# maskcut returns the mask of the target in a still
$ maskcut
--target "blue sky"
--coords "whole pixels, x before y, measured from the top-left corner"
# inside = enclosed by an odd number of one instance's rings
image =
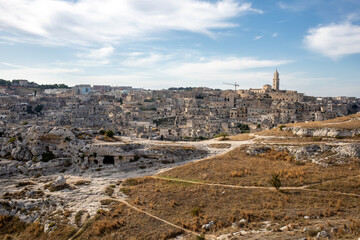
[[[225,89],[232,88],[226,82],[237,82],[242,89],[257,88],[272,82],[272,75],[277,67],[280,74],[280,88],[303,92],[307,95],[322,96],[353,96],[360,97],[360,0],[285,0],[281,1],[263,0],[246,1],[238,0],[227,0],[213,1],[191,0],[173,1],[163,0],[39,0],[0,0],[0,79],[26,79],[39,83],[65,83],[69,85],[84,83],[92,84],[123,85],[153,89],[159,89],[177,86],[200,86]]]

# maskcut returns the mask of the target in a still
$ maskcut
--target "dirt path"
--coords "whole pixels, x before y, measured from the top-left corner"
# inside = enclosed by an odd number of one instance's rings
[[[208,183],[201,182],[182,179],[178,179],[168,178],[156,176],[152,176],[152,178],[156,179],[160,179],[162,180],[180,182],[193,184],[211,186],[224,187],[228,188],[243,189],[257,189],[274,191],[276,189],[273,187],[253,186],[248,186],[230,185],[226,184]],[[306,188],[313,185],[303,185],[305,186],[297,187],[281,187],[281,190],[299,190],[317,192],[325,192],[332,193],[340,195],[352,196],[356,197],[360,197],[360,194],[346,193],[335,191],[325,191],[317,189],[310,189]],[[322,183],[318,183],[316,184],[320,184]]]
[[[159,179],[169,181],[173,181],[194,184],[210,186],[231,188],[234,189],[255,189],[272,191],[276,191],[274,187],[256,186],[241,186],[228,184],[208,183],[183,179],[176,179],[161,177],[158,175],[160,174],[182,165],[192,162],[206,161],[212,158],[224,155],[236,148],[245,145],[253,144],[254,142],[268,139],[272,136],[260,136],[254,135],[253,139],[238,141],[221,141],[214,139],[198,142],[180,142],[172,143],[172,145],[185,145],[204,148],[211,149],[210,144],[230,144],[229,148],[212,149],[208,157],[204,158],[187,161],[174,165],[170,167],[158,170],[154,169],[148,172],[143,176],[150,176],[155,179]],[[172,223],[160,217],[154,215],[131,204],[121,197],[114,197],[114,199],[124,204],[135,211],[139,212],[164,223],[169,226],[174,227],[192,235],[196,236],[200,234]],[[323,190],[315,189],[310,189],[310,187],[333,181],[336,179],[318,183],[306,185],[298,187],[282,187],[281,190],[296,190],[314,192],[324,192]],[[143,141],[150,144],[168,145],[170,142],[143,140],[131,140],[134,142]],[[334,191],[324,191],[330,193],[355,197],[360,197],[359,194],[346,193]],[[71,240],[84,230],[82,226],[71,239]],[[205,236],[208,239],[216,239],[216,236],[210,234]],[[129,174],[125,174],[126,176],[124,179],[131,177]],[[110,143],[112,146],[120,143]],[[112,173],[110,177],[116,177]],[[110,144],[108,143],[96,143],[99,144]],[[307,144],[309,143],[301,143],[298,145]],[[271,144],[270,142],[265,144]]]
[[[135,206],[134,206],[127,202],[128,201],[118,199],[118,201],[139,212],[145,214],[150,217],[158,220],[166,224],[184,231],[185,232],[192,234],[196,236],[200,234],[198,233],[184,228],[170,222],[166,220],[156,216],[148,212],[138,208]]]

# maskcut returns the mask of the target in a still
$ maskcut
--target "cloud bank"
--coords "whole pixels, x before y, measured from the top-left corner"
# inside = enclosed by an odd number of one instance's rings
[[[263,13],[258,9],[252,8],[251,3],[240,3],[234,0],[221,0],[214,3],[206,1],[194,0],[171,1],[167,0],[104,0],[100,1],[94,0],[69,1],[59,0],[12,0],[10,1],[0,1],[0,30],[7,35],[2,37],[8,40],[62,45],[73,44],[84,46],[97,44],[112,44],[119,41],[150,38],[156,33],[172,30],[192,32],[211,35],[213,29],[231,28],[235,26],[230,20],[231,18],[252,12],[257,13]]]
[[[304,41],[307,47],[311,50],[322,54],[333,59],[335,59],[347,55],[356,54],[360,53],[360,26],[353,24],[349,22],[337,24],[332,24],[325,26],[318,26],[320,27],[310,29],[307,36],[305,36]]]

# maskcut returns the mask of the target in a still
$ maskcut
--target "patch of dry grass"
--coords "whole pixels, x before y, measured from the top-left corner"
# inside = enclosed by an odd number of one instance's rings
[[[347,165],[333,166],[325,168],[315,164],[309,163],[302,165],[298,165],[296,161],[292,161],[292,157],[286,153],[273,151],[259,156],[251,156],[245,153],[246,147],[237,148],[222,156],[203,161],[191,163],[172,169],[161,174],[163,176],[184,179],[190,179],[210,183],[217,183],[237,185],[248,186],[270,186],[268,180],[273,173],[277,173],[281,175],[282,186],[301,186],[329,180],[337,179],[360,174],[360,169],[352,164]],[[251,173],[243,175],[241,178],[235,178],[231,176],[231,172],[241,172],[246,169]]]
[[[211,230],[219,231],[225,228],[230,227],[233,222],[238,221],[243,218],[248,220],[249,225],[244,229],[256,229],[256,225],[264,221],[275,221],[281,224],[286,224],[290,222],[302,222],[305,216],[325,218],[325,217],[346,218],[349,216],[356,216],[360,213],[359,204],[359,198],[334,194],[330,192],[316,192],[296,190],[279,191],[259,189],[234,189],[218,186],[210,186],[194,184],[186,184],[173,181],[157,179],[148,179],[140,184],[132,187],[129,196],[130,203],[155,215],[177,224],[183,227],[200,233],[204,231],[200,226],[211,221],[216,222]]]
[[[254,138],[255,137],[247,133],[243,133],[245,134],[240,134],[232,136],[228,136],[229,140],[234,141],[241,141],[250,140]]]
[[[345,129],[349,130],[358,129],[360,128],[360,114],[358,113],[359,114],[355,114],[337,118],[323,121],[307,122],[298,123],[290,124],[286,124],[286,126],[293,127],[304,127],[314,129],[327,127],[325,128]]]
[[[325,191],[331,191],[349,193],[356,194],[360,195],[360,177],[359,175],[357,176],[351,176],[347,178],[343,179],[335,179],[331,181],[316,185],[310,187],[310,188]]]
[[[281,137],[297,137],[289,131],[285,131],[278,129],[280,128],[273,128],[273,129],[261,131],[261,132],[254,133],[255,135],[264,136]]]
[[[220,149],[229,148],[231,147],[231,144],[227,143],[217,143],[213,144],[208,145],[212,148],[216,148]]]
[[[160,221],[132,209],[121,203],[111,207],[110,211],[98,211],[98,213],[93,220],[89,222],[86,228],[76,239],[134,239],[147,239],[151,240],[166,239],[177,236],[183,233],[181,230],[170,226]]]
[[[150,150],[164,150],[169,151],[184,150],[188,150],[193,151],[191,150],[196,150],[196,148],[194,146],[188,145],[179,146],[175,145],[170,145],[172,146],[166,145],[152,145],[150,148]]]
[[[8,239],[26,240],[30,239],[41,240],[65,240],[75,234],[75,230],[72,226],[60,224],[57,227],[53,232],[49,233],[44,233],[44,227],[37,222],[33,223],[26,223],[22,221],[17,217],[8,216],[4,216],[0,215],[0,236],[7,236]]]

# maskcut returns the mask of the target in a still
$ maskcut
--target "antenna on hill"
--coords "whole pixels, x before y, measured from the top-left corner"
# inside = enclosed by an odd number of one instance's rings
[[[233,83],[224,83],[222,84],[230,85],[234,86],[236,92],[238,86],[239,88],[239,85],[235,82]]]

